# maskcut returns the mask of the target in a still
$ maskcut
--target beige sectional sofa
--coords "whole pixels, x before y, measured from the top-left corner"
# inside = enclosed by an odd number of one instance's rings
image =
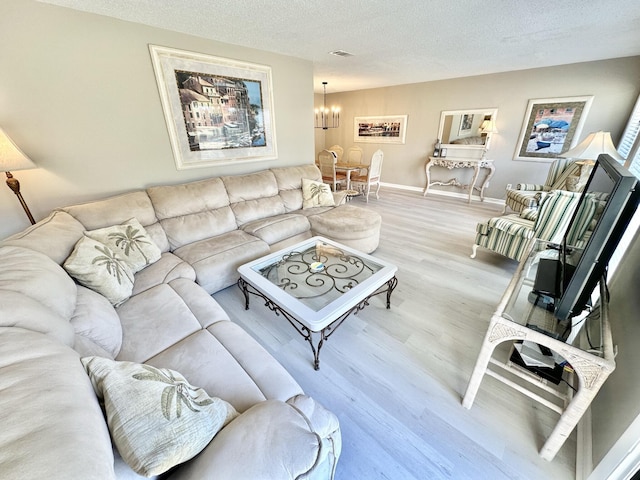
[[[181,479],[332,478],[342,448],[338,418],[305,394],[284,368],[248,334],[233,322],[209,294],[236,283],[238,265],[305,238],[321,234],[371,253],[377,246],[381,217],[370,210],[347,205],[303,208],[302,178],[321,181],[319,170],[313,165],[266,170],[248,175],[213,178],[181,185],[158,186],[94,202],[59,209],[26,230],[0,242],[0,471],[5,478],[52,478],[81,479],[138,478],[140,474]],[[108,359],[109,365],[165,368],[183,375],[189,384],[229,403],[225,425],[198,455],[168,452],[161,467],[136,473],[130,466],[129,450],[136,450],[135,441],[111,424],[124,416],[113,399],[99,389],[108,383],[88,368],[92,358]],[[135,218],[159,254],[134,276],[129,298],[114,305],[96,290],[79,284],[64,270],[82,240],[98,229],[121,225]],[[171,431],[171,440],[181,446],[194,444],[194,435]],[[134,433],[148,439],[164,426],[137,425]],[[138,392],[125,402],[129,409],[143,398]],[[185,408],[181,418],[201,408]],[[174,407],[181,410],[176,396]]]

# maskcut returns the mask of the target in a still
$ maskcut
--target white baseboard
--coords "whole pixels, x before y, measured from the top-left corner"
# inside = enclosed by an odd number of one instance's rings
[[[437,195],[457,198],[466,199],[468,198],[468,194],[457,192],[452,192],[441,190],[430,190],[428,195]],[[420,192],[420,193],[424,192],[424,188],[381,182],[380,186],[401,190]],[[489,197],[485,197],[484,202],[485,203],[504,205],[506,200]],[[479,195],[473,195],[471,200],[481,201]]]

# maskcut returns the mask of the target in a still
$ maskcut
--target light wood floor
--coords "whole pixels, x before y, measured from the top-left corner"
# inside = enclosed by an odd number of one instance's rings
[[[256,300],[245,312],[239,288],[233,286],[213,295],[234,321],[241,325],[274,355],[302,386],[305,391],[339,416],[344,444],[336,476],[337,480],[410,479],[571,479],[575,477],[575,432],[551,463],[541,459],[537,453],[559,416],[486,375],[472,409],[466,410],[460,404],[491,315],[516,267],[516,262],[486,251],[480,251],[476,259],[469,259],[476,224],[500,213],[500,205],[433,195],[425,198],[419,193],[383,188],[380,200],[354,199],[352,204],[379,211],[383,218],[380,246],[373,255],[397,264],[399,283],[391,298],[392,308],[386,311],[383,296],[375,297],[367,308],[347,320],[325,344],[320,355],[320,371],[313,371],[310,347],[283,318],[277,317]]]

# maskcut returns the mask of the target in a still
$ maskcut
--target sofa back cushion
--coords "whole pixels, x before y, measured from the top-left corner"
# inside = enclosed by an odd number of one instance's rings
[[[86,230],[94,230],[124,223],[132,218],[136,218],[145,229],[154,242],[163,252],[169,250],[169,244],[164,231],[160,225],[149,196],[143,191],[138,191],[111,197],[106,199],[62,208],[63,211],[67,212],[83,224]]]
[[[284,204],[286,212],[288,212],[302,209],[303,204],[302,183],[303,178],[315,181],[322,181],[321,173],[315,164],[301,165],[303,166],[275,168],[270,170],[275,176],[278,187],[280,196]]]
[[[253,221],[285,213],[284,203],[280,197],[277,183],[275,177],[271,171],[267,170],[252,174],[221,177],[229,196],[229,201],[239,227]]]
[[[146,189],[156,211],[157,216],[166,232],[172,250],[184,245],[232,231],[238,228],[230,204],[226,189],[220,177],[178,185],[159,186]]]
[[[34,250],[43,253],[60,265],[64,262],[66,258],[70,255],[77,241],[82,237],[84,229],[83,225],[73,217],[64,211],[54,211],[45,218],[25,230],[14,235],[4,240],[0,245],[17,246]]]
[[[48,334],[72,347],[74,339],[74,331],[69,321],[75,309],[77,290],[76,284],[58,264],[42,253],[19,247],[5,246],[0,248],[0,315],[0,326],[5,327],[17,326],[26,329]]]

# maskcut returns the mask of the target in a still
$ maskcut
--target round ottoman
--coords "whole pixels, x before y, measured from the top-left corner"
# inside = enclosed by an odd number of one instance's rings
[[[323,236],[365,253],[371,253],[378,247],[381,223],[381,217],[377,212],[352,205],[341,205],[335,208],[319,214],[308,216],[313,234]]]

